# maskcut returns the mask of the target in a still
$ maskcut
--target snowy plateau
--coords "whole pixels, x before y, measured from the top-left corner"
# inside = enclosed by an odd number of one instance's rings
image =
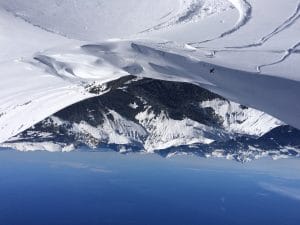
[[[27,151],[41,150],[54,151],[72,151],[80,148],[95,149],[106,147],[122,152],[133,152],[156,153],[167,157],[179,154],[193,154],[205,157],[224,157],[243,162],[266,156],[275,158],[299,157],[300,151],[300,0],[131,0],[30,0],[0,0],[0,147]]]

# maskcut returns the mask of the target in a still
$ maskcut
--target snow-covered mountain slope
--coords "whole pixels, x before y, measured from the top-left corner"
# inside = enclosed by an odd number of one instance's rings
[[[52,75],[75,82],[85,77],[89,80],[94,79],[102,82],[128,75],[135,75],[141,77],[146,77],[165,80],[186,82],[197,84],[231,100],[260,110],[268,113],[295,127],[300,127],[299,115],[300,109],[300,104],[295,104],[298,100],[300,89],[300,82],[290,80],[266,75],[247,72],[219,66],[203,61],[206,58],[201,53],[192,51],[185,46],[172,43],[148,43],[148,41],[135,40],[137,41],[112,41],[95,44],[88,44],[78,47],[78,45],[46,51],[35,55],[34,59],[38,62],[35,66],[47,69]]]
[[[298,0],[279,0],[275,2],[270,0],[165,0],[157,2],[146,0],[113,0],[109,1],[99,0],[84,1],[70,0],[29,1],[13,0],[0,0],[0,44],[1,48],[0,59],[0,143],[5,141],[58,111],[74,103],[108,92],[107,83],[114,80],[131,75],[165,80],[187,82],[202,86],[232,101],[266,112],[295,127],[300,128],[300,106],[297,102],[300,93],[299,58],[299,22],[300,4]],[[102,85],[96,92],[89,91],[96,85]],[[261,119],[258,128],[267,122]],[[119,38],[109,41],[104,40],[108,38]]]
[[[122,152],[131,151],[139,151],[156,152],[165,155],[187,152],[194,152],[208,156],[218,156],[235,158],[240,161],[250,160],[264,155],[285,156],[298,154],[300,131],[291,128],[285,131],[286,125],[265,113],[231,102],[211,92],[197,86],[185,83],[169,82],[147,79],[137,79],[133,77],[110,83],[111,91],[103,95],[79,102],[59,112],[12,138],[0,146],[13,148],[25,151],[39,150],[58,151],[69,151],[83,145],[93,148],[101,146],[107,146]],[[295,135],[295,142],[291,137],[286,144],[285,136],[273,134],[276,129],[283,131],[283,134]],[[266,138],[262,145],[261,138]]]

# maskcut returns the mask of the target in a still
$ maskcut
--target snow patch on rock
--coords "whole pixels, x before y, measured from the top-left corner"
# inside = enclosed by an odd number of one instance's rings
[[[277,119],[265,113],[255,109],[241,106],[242,105],[224,100],[216,99],[215,100],[202,102],[200,105],[204,108],[212,108],[217,115],[221,117],[223,121],[223,125],[226,130],[236,133],[245,134],[256,136],[261,136],[276,127],[284,124]]]

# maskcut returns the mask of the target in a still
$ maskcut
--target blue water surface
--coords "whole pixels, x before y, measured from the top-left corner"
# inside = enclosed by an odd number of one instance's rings
[[[24,153],[12,151],[0,151],[0,225],[170,225],[261,225],[300,225],[300,161],[291,159],[276,161],[265,159],[250,163],[243,164],[232,161],[217,159],[202,159],[197,157],[185,156],[165,159],[155,155],[146,155],[136,154],[122,155],[117,153],[107,152],[48,153],[42,152]]]

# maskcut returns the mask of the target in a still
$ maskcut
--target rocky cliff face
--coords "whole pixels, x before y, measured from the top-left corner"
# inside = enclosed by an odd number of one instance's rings
[[[190,84],[147,79],[140,79],[130,76],[110,83],[107,88],[111,89],[107,94],[95,97],[75,104],[60,111],[6,142],[2,146],[15,148],[21,150],[69,151],[83,146],[93,149],[101,147],[109,147],[121,152],[136,151],[156,152],[164,156],[169,156],[180,153],[191,153],[206,157],[215,156],[238,160],[243,162],[263,156],[270,155],[276,158],[299,154],[300,144],[300,131],[284,124],[273,117],[257,110],[240,105],[230,101],[203,88]],[[92,93],[96,93],[101,87],[91,85],[86,88]]]

